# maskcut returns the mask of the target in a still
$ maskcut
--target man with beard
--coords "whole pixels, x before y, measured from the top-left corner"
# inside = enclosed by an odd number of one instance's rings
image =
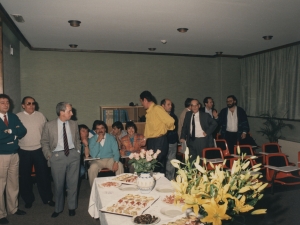
[[[221,127],[220,134],[221,132],[221,137],[225,139],[227,142],[228,147],[231,154],[233,154],[234,149],[234,145],[236,145],[238,141],[245,138],[250,129],[246,113],[242,108],[237,106],[237,100],[235,96],[233,95],[229,95],[226,102],[227,104],[227,108],[223,108],[219,114],[216,112],[213,113],[214,118],[217,119],[218,123]]]
[[[94,180],[97,176],[99,172],[102,168],[107,168],[114,172],[118,175],[124,172],[123,164],[119,161],[120,155],[117,141],[116,141],[115,137],[107,133],[108,128],[104,121],[96,120],[93,125],[93,129],[97,133],[93,137],[89,139],[89,145],[90,153],[91,157],[96,158],[100,158],[97,160],[91,161],[90,166],[88,173],[90,186],[92,187]]]

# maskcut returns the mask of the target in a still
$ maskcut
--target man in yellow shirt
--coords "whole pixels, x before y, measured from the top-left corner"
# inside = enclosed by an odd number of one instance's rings
[[[155,153],[158,149],[162,151],[158,156],[158,161],[163,165],[155,171],[165,173],[166,158],[168,153],[168,142],[166,134],[168,130],[174,130],[175,128],[174,123],[174,119],[167,113],[163,107],[155,104],[155,99],[151,92],[147,91],[143,91],[140,95],[140,99],[141,103],[146,110],[147,114],[146,115],[146,123],[145,128],[144,135],[147,140],[147,150],[152,149]]]

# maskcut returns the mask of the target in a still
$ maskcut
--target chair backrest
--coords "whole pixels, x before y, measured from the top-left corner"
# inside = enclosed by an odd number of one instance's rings
[[[224,159],[223,158],[222,150],[219,148],[211,147],[213,148],[204,148],[202,152],[202,156],[203,158],[212,159],[216,158],[220,158]]]
[[[239,145],[240,149],[240,154],[245,154],[246,152],[246,155],[254,155],[253,150],[251,145]],[[234,154],[238,154],[237,151],[237,146],[234,146]]]
[[[269,165],[278,167],[287,166],[289,165],[288,162],[286,155],[283,153],[275,153],[273,154],[267,155],[266,158],[266,165]]]
[[[221,148],[223,152],[223,155],[226,156],[230,155],[230,154],[227,143],[225,139],[218,139],[217,141],[216,139],[216,144],[218,148]]]
[[[262,145],[262,151],[268,153],[281,153],[281,150],[279,145],[277,144],[279,143],[266,143]]]

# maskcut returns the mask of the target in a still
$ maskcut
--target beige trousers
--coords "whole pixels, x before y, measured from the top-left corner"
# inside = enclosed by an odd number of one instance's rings
[[[13,214],[17,211],[18,207],[18,203],[19,181],[19,155],[17,154],[11,154],[9,155],[0,155],[0,192],[1,190],[0,197],[0,219],[6,217],[8,213],[9,214]],[[5,207],[5,199],[4,192],[6,192],[6,210]]]
[[[98,174],[103,168],[107,168],[111,170],[112,170],[113,165],[114,163],[114,159],[112,158],[105,158],[107,159],[102,159],[91,161],[89,171],[88,169],[89,182],[91,187],[92,187],[94,180],[98,175]],[[118,164],[118,170],[116,171],[116,175],[118,175],[124,173],[124,170],[123,165],[120,161]]]

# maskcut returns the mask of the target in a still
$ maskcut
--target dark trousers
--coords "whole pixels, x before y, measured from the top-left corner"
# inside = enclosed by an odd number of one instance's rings
[[[36,180],[39,193],[42,200],[45,204],[52,199],[53,195],[51,185],[50,174],[49,169],[47,165],[47,162],[44,156],[41,148],[36,150],[30,151],[20,149],[18,152],[20,160],[19,167],[19,176],[20,194],[25,203],[32,203],[35,199],[32,189],[32,185],[33,185],[31,177],[32,167],[34,164],[36,176]]]
[[[230,154],[234,154],[234,146],[237,145],[238,138],[237,133],[238,132],[230,132],[226,131],[225,137],[226,143],[227,141],[228,148],[230,152]]]
[[[148,138],[147,141],[147,150],[148,150],[152,149],[155,153],[157,150],[161,150],[161,153],[158,155],[157,160],[162,164],[159,166],[155,168],[154,172],[158,172],[165,173],[166,163],[168,152],[169,146],[168,142],[167,137],[168,136],[164,135],[163,136],[155,138]]]
[[[207,137],[204,137],[200,138],[195,138],[193,141],[190,137],[188,145],[189,149],[190,162],[193,162],[197,157],[198,156],[202,158],[202,153],[203,149],[209,147],[209,138]]]

